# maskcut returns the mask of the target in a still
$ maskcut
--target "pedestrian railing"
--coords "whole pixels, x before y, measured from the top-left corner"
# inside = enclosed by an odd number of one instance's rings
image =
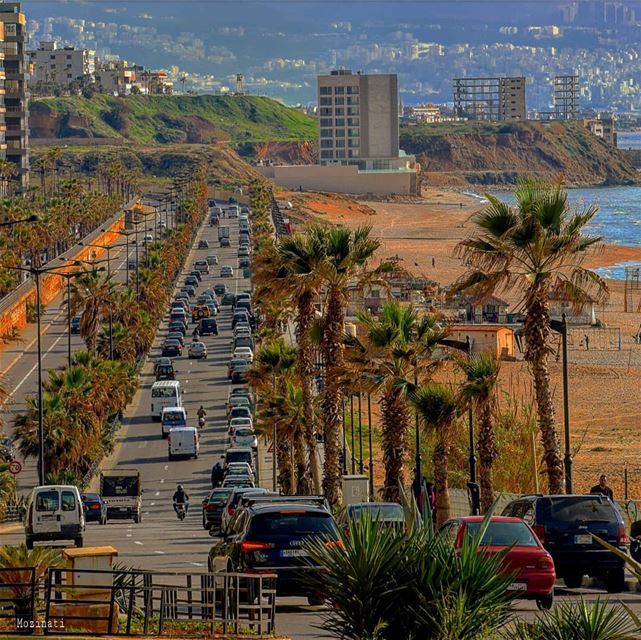
[[[184,574],[137,571],[106,571],[67,569],[50,569],[47,576],[45,594],[45,614],[42,626],[46,634],[65,635],[107,634],[112,635],[178,635],[182,637],[220,634],[232,634],[239,637],[274,634],[276,579],[274,574],[213,573],[197,574]]]

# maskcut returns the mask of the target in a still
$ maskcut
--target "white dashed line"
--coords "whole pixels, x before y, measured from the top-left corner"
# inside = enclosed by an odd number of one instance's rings
[[[155,494],[155,496],[160,496],[160,491],[156,491]]]
[[[194,566],[200,567],[204,566],[204,563],[196,562],[190,562],[189,564],[193,565]]]
[[[144,545],[144,543],[140,541],[134,541],[134,545],[135,544],[142,546]]]
[[[160,555],[164,555],[165,553],[164,551],[160,550],[155,550],[154,553]]]

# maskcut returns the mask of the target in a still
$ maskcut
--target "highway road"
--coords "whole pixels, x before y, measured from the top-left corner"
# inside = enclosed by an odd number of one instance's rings
[[[85,545],[112,544],[118,551],[118,561],[124,565],[158,571],[197,572],[206,571],[206,561],[211,539],[202,527],[200,502],[210,489],[210,470],[226,449],[225,405],[230,387],[226,372],[231,340],[231,307],[221,307],[218,336],[207,336],[208,358],[202,361],[189,361],[186,356],[174,359],[183,390],[189,423],[195,423],[197,410],[202,403],[207,412],[207,424],[201,435],[200,457],[196,460],[168,461],[167,442],[160,437],[160,423],[151,421],[149,413],[153,358],[160,353],[159,347],[166,333],[166,322],[160,327],[151,356],[142,371],[140,388],[128,409],[113,453],[102,467],[138,468],[143,478],[143,521],[139,524],[123,520],[110,520],[106,526],[88,523]],[[219,265],[231,265],[235,272],[235,278],[219,279],[219,268],[212,267],[209,276],[205,275],[198,290],[204,290],[223,280],[234,293],[249,289],[250,282],[237,275],[237,220],[224,220],[232,229],[232,248],[218,248],[217,229],[203,225],[195,240],[206,239],[211,244],[208,250],[192,249],[184,270],[189,271],[194,261],[212,253],[219,256]],[[309,607],[304,598],[278,598],[276,628],[278,633],[296,640],[331,637],[318,629],[322,619],[323,607]],[[53,304],[46,311],[47,332],[43,344],[46,368],[61,366],[66,360],[66,320],[60,308]],[[35,344],[26,343],[24,355],[10,368],[10,388],[17,388],[7,409],[15,412],[21,407],[25,393],[34,392],[36,384],[35,359]],[[191,507],[185,521],[178,521],[172,509],[172,495],[178,483],[182,483],[191,499]],[[586,589],[570,592],[559,588],[559,599],[575,599],[579,594],[593,600],[600,592]],[[516,611],[520,618],[532,618],[536,612],[535,603],[517,602]],[[623,593],[622,598],[637,614],[641,614],[641,595]],[[35,482],[34,461],[29,461],[21,484],[25,488]],[[24,540],[23,532],[2,532],[2,542],[16,544]],[[262,474],[266,484],[270,483],[271,469]],[[78,337],[73,336],[74,349],[83,346]],[[118,264],[124,266],[124,253],[118,255]],[[2,362],[2,369],[11,363]]]

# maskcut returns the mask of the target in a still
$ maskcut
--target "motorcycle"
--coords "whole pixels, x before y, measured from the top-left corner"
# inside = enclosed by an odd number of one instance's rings
[[[185,503],[174,503],[175,508],[177,516],[177,518],[181,521],[185,519],[186,513],[186,507]]]
[[[205,418],[204,416],[200,416],[198,419],[198,427],[202,429],[205,425]]]

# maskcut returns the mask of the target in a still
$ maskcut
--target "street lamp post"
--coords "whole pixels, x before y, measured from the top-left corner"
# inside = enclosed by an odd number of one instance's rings
[[[419,503],[419,498],[421,490],[422,476],[421,442],[420,433],[419,415],[417,409],[414,409],[415,425],[415,484],[414,482],[415,490],[415,498],[418,505]],[[415,359],[414,364],[414,387],[416,388],[418,384],[417,361]]]
[[[362,475],[364,471],[363,460],[363,439],[362,426],[363,428],[362,419],[362,398],[360,388],[358,394],[358,409],[359,417],[358,415],[359,431],[359,473]]]
[[[346,445],[346,404],[344,396],[342,399],[342,464],[342,469],[343,475],[347,473]]]
[[[370,495],[370,499],[374,500],[374,474],[373,451],[372,428],[371,396],[369,391],[367,395],[368,419],[368,429],[369,451],[369,473]]]
[[[0,227],[9,227],[17,225],[23,223],[30,223],[37,222],[41,219],[35,214],[23,219],[10,221],[0,222]]]
[[[352,392],[350,390],[350,413],[351,435],[351,473],[355,475],[355,443],[354,420],[354,397]]]

